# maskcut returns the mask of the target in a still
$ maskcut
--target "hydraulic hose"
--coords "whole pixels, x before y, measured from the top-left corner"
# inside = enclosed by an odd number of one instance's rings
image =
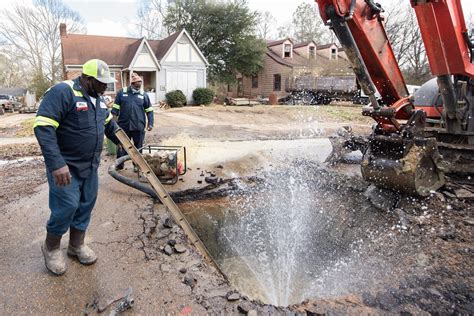
[[[122,164],[126,161],[131,160],[130,156],[126,155],[117,159],[114,164],[111,165],[108,170],[109,174],[115,179],[122,183],[145,193],[149,195],[153,198],[158,200],[159,198],[155,191],[149,186],[136,180],[126,177],[122,175],[117,172],[117,166]]]

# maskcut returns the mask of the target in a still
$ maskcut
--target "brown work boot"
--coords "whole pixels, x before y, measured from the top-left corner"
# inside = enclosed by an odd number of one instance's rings
[[[92,265],[97,261],[97,257],[94,251],[84,243],[85,231],[78,230],[72,227],[70,229],[70,240],[67,252],[68,255],[72,257],[76,257],[81,264],[86,265]]]
[[[60,247],[61,236],[54,235],[49,233],[47,233],[46,239],[41,248],[44,256],[46,268],[52,273],[57,276],[61,275],[65,273],[67,268],[66,265],[66,261],[63,253],[61,252]]]

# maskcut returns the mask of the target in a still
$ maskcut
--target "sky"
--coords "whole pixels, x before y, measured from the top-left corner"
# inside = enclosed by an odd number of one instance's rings
[[[63,0],[68,6],[79,13],[84,19],[87,29],[87,33],[91,35],[126,36],[134,36],[135,26],[133,22],[136,17],[136,11],[140,0]],[[253,10],[257,10],[262,12],[269,11],[276,19],[279,26],[291,21],[293,13],[301,3],[307,3],[314,4],[315,0],[248,0],[249,7]],[[465,11],[474,13],[474,0],[461,0]],[[2,0],[2,4],[9,3],[23,2],[28,0]],[[378,0],[382,5],[392,0]]]
[[[80,13],[86,23],[88,34],[93,35],[128,36],[133,34],[134,27],[133,20],[136,15],[136,10],[140,0],[113,0],[63,0],[67,5],[74,10]],[[268,11],[275,17],[280,25],[291,20],[292,14],[301,3],[308,3],[313,4],[315,0],[249,0],[248,3],[251,9],[263,12]]]

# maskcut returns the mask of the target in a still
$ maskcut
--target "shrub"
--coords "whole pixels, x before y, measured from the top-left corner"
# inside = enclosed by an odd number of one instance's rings
[[[166,95],[165,94],[167,104],[171,107],[180,107],[184,105],[186,105],[186,97],[182,91],[180,90],[176,90],[168,92]]]
[[[193,97],[194,103],[198,105],[201,104],[207,105],[211,103],[213,103],[212,102],[214,98],[214,93],[211,89],[207,88],[198,88],[193,91]]]

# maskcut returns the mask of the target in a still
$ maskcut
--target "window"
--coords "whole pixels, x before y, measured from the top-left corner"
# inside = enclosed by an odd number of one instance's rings
[[[141,52],[140,50],[140,54],[149,54],[149,51],[145,43],[142,47]]]
[[[284,57],[291,57],[291,44],[285,44],[284,47]]]
[[[337,48],[332,48],[331,51],[331,59],[337,59]]]
[[[258,77],[257,75],[253,75],[252,78],[252,88],[258,88]]]
[[[115,87],[115,83],[109,83],[108,85],[107,83],[107,87],[105,91],[106,92],[114,93],[116,92]],[[110,72],[111,77],[114,78],[115,78],[116,73],[114,72]]]
[[[310,46],[309,49],[309,57],[310,59],[314,59],[315,57],[315,48],[314,46]]]
[[[279,74],[274,74],[273,86],[273,90],[276,91],[281,91],[281,75]]]

